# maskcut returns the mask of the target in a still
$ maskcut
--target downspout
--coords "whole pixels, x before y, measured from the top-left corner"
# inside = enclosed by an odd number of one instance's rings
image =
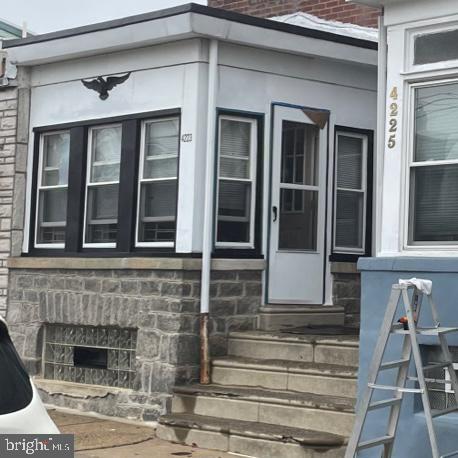
[[[376,171],[375,185],[374,187],[375,191],[374,195],[375,199],[375,216],[374,220],[375,228],[375,255],[377,256],[381,250],[381,228],[383,200],[383,196],[382,191],[383,183],[385,148],[386,97],[387,85],[387,31],[384,22],[384,11],[383,8],[379,20],[379,34],[378,57],[378,83],[377,92],[378,96],[377,105],[377,145],[375,157]]]
[[[212,39],[209,46],[208,79],[207,133],[206,152],[205,185],[204,208],[203,236],[202,259],[201,284],[200,321],[200,382],[203,384],[210,384],[210,358],[208,328],[210,293],[211,261],[211,257],[213,246],[213,223],[214,217],[213,213],[214,201],[215,147],[216,117],[216,103],[218,84],[218,40]]]

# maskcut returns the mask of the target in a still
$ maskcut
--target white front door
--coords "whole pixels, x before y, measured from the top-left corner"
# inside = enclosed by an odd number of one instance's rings
[[[269,254],[268,295],[268,303],[309,304],[323,304],[324,298],[325,224],[327,128],[320,128],[302,109],[279,106],[275,106],[274,111],[272,162],[271,224]]]

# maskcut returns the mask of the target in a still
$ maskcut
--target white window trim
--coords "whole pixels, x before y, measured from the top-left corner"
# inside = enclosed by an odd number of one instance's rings
[[[404,216],[401,220],[403,238],[402,251],[409,255],[413,255],[417,252],[423,255],[427,252],[431,255],[438,255],[441,251],[446,255],[458,252],[458,241],[452,242],[410,242],[411,213],[410,212],[410,173],[412,167],[435,165],[458,164],[458,160],[430,161],[424,161],[417,163],[413,162],[414,152],[414,146],[415,134],[414,130],[415,122],[415,90],[422,87],[431,87],[458,83],[458,78],[430,80],[406,84],[407,97],[407,114],[405,139],[406,151],[403,163],[404,170],[403,203],[403,208],[402,212]]]
[[[139,241],[139,237],[140,217],[141,211],[140,207],[141,203],[141,187],[142,183],[147,183],[163,181],[170,181],[175,180],[178,187],[178,167],[180,150],[179,152],[179,141],[178,141],[177,166],[177,173],[175,177],[159,178],[143,178],[144,169],[145,153],[146,125],[155,122],[162,122],[170,120],[175,120],[180,121],[179,116],[170,116],[168,117],[142,120],[141,125],[140,148],[139,163],[139,168],[137,188],[137,193],[135,235],[135,247],[173,248],[175,246],[175,242],[143,242]],[[177,216],[178,204],[175,214],[175,225],[177,222]],[[173,156],[164,155],[164,158],[170,158]],[[180,138],[180,132],[178,132],[178,139]],[[156,158],[160,158],[163,156],[159,156]]]
[[[39,145],[39,156],[37,178],[36,197],[34,243],[34,248],[43,248],[60,249],[65,248],[65,243],[38,243],[38,233],[39,203],[40,191],[43,189],[62,189],[66,188],[68,190],[68,176],[66,185],[48,186],[42,186],[42,178],[43,172],[42,168],[43,164],[44,148],[44,137],[58,134],[69,133],[69,130],[57,130],[55,131],[46,132],[40,134]],[[68,192],[67,193],[67,201],[68,199]],[[70,160],[70,153],[69,158]],[[65,226],[66,228],[66,221]]]
[[[406,63],[407,73],[414,72],[425,72],[435,70],[446,70],[458,67],[458,59],[449,60],[424,64],[414,64],[415,52],[415,41],[417,37],[424,35],[429,35],[442,33],[451,31],[458,30],[458,17],[447,18],[447,22],[440,21],[432,24],[429,20],[429,23],[421,22],[415,27],[407,30],[406,39]]]
[[[88,130],[87,146],[86,169],[85,192],[83,227],[83,239],[82,248],[116,248],[117,243],[94,243],[86,242],[87,222],[88,193],[89,187],[94,187],[107,185],[118,184],[118,200],[119,198],[119,192],[120,174],[117,181],[102,182],[90,183],[93,148],[92,139],[93,131],[105,128],[122,127],[122,124],[119,123],[107,124],[90,127]],[[121,175],[121,155],[120,158],[120,173]],[[118,216],[118,231],[119,229],[119,214]]]
[[[231,248],[254,249],[255,223],[256,197],[257,178],[256,174],[257,168],[258,130],[258,123],[256,119],[248,117],[224,115],[219,115],[218,124],[217,164],[216,172],[215,211],[215,227],[214,242],[216,248]],[[247,182],[252,184],[251,192],[250,215],[250,237],[249,242],[219,242],[217,239],[217,229],[219,217],[219,184],[221,180],[228,181]],[[250,150],[250,178],[246,179],[220,177],[220,161],[221,131],[222,133],[221,125],[223,120],[249,123],[251,127]],[[240,221],[239,217],[236,221]]]
[[[334,189],[334,201],[333,224],[333,253],[340,254],[365,254],[366,250],[367,213],[367,201],[368,157],[368,135],[347,131],[343,130],[336,130],[335,160]],[[346,247],[339,247],[336,243],[337,232],[336,228],[337,216],[337,190],[344,191],[358,192],[363,194],[362,240],[362,248]],[[363,154],[362,167],[362,185],[360,190],[347,188],[339,188],[337,183],[338,181],[338,158],[339,136],[343,136],[361,139],[362,141]]]

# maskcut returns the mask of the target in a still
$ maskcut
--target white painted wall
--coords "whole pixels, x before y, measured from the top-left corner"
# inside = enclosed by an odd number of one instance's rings
[[[263,244],[263,253],[267,252],[268,241],[266,235],[268,220],[271,216],[269,205],[270,170],[269,169],[271,109],[271,103],[278,102],[330,110],[329,169],[327,240],[328,255],[330,255],[332,218],[332,192],[334,145],[334,125],[376,130],[377,78],[376,68],[333,61],[307,58],[264,50],[227,44],[222,44],[220,48],[220,86],[218,104],[220,108],[265,113],[264,152],[264,174],[263,227],[264,231]],[[331,303],[331,277],[328,270],[326,303]]]
[[[412,65],[413,35],[419,33],[428,33],[442,27],[458,27],[458,13],[455,2],[444,0],[419,0],[414,9],[409,2],[386,6],[386,13],[388,49],[387,66],[387,80],[385,138],[383,156],[384,168],[383,173],[382,194],[376,205],[380,205],[381,218],[378,222],[380,234],[380,247],[376,256],[458,256],[458,246],[441,247],[439,246],[419,247],[407,246],[408,209],[408,188],[407,184],[408,168],[408,160],[412,148],[411,135],[413,131],[411,113],[412,100],[411,84],[424,81],[452,78],[458,74],[458,60],[432,65],[416,66]],[[391,102],[390,93],[395,86],[398,91],[398,130],[396,134],[396,144],[394,148],[388,148],[389,132],[388,124],[390,117],[389,109]]]
[[[64,62],[35,66],[32,75],[31,129],[40,126],[173,108],[182,108],[182,133],[193,133],[193,143],[182,143],[180,162],[180,178],[177,229],[177,252],[201,252],[204,202],[205,145],[208,47],[206,40],[191,39],[183,41]],[[330,110],[329,183],[333,181],[334,124],[376,130],[376,70],[374,66],[300,56],[221,42],[220,49],[218,108],[241,110],[265,114],[264,148],[264,175],[263,228],[267,228],[269,186],[270,112],[273,101]],[[96,93],[85,88],[79,79],[122,72],[133,71],[129,80],[114,89],[107,101],[100,101]],[[331,228],[332,211],[328,205],[328,227]],[[331,244],[331,229],[327,234],[329,252]],[[330,185],[328,198],[331,203],[332,189]],[[264,236],[263,248],[266,252],[267,240]],[[25,241],[23,250],[29,249]],[[33,152],[30,141],[30,158]]]
[[[181,132],[193,134],[194,141],[190,143],[181,143],[180,162],[180,179],[178,203],[177,238],[177,251],[185,253],[193,251],[194,227],[200,227],[194,221],[194,210],[202,211],[194,203],[201,197],[194,193],[194,181],[199,178],[201,171],[196,169],[200,162],[196,158],[197,154],[201,155],[202,143],[205,133],[205,119],[197,115],[206,96],[204,75],[206,65],[201,63],[206,57],[206,49],[202,40],[195,39],[141,49],[125,53],[111,54],[72,61],[51,64],[35,67],[32,72],[32,86],[30,124],[31,133],[29,146],[27,208],[29,213],[30,206],[31,186],[30,182],[33,150],[33,128],[43,126],[167,109],[180,108],[182,112]],[[90,78],[100,75],[128,72],[133,72],[127,81],[113,90],[106,101],[100,100],[97,93],[84,87],[80,78]],[[23,250],[28,251],[28,218],[26,218],[26,226]]]

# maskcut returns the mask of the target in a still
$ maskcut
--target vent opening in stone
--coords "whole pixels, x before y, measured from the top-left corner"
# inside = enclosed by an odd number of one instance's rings
[[[103,369],[107,369],[108,357],[108,353],[107,349],[100,348],[82,347],[74,346],[74,354],[73,358],[75,367],[96,368]]]

